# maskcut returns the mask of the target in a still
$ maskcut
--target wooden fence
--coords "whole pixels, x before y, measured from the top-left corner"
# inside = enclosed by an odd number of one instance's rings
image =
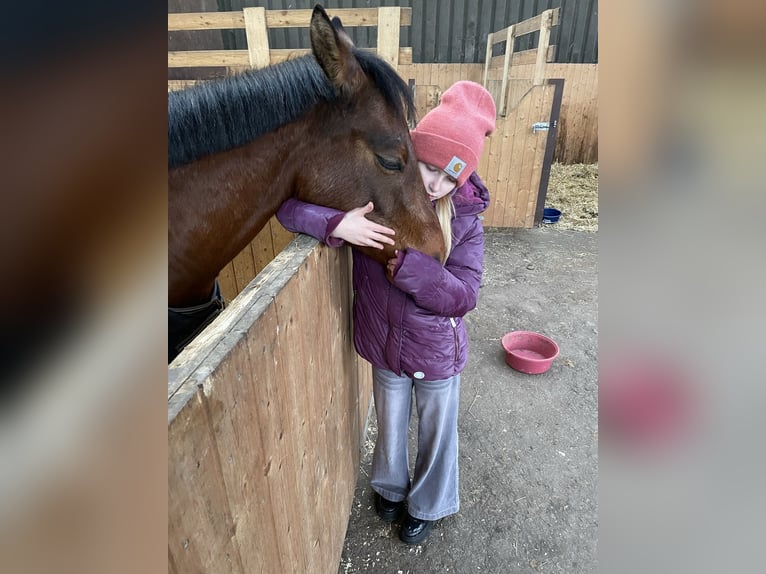
[[[315,240],[301,235],[275,258],[208,329],[180,354],[169,370],[168,405],[168,517],[169,573],[335,572],[339,562],[355,488],[360,449],[371,397],[371,372],[368,364],[356,355],[351,338],[350,250],[318,246]]]

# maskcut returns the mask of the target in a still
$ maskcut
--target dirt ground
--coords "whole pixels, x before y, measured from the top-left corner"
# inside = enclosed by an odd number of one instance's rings
[[[527,230],[488,230],[486,236],[485,271],[477,308],[465,317],[471,346],[468,365],[463,373],[459,422],[460,512],[437,522],[429,538],[421,545],[406,545],[398,539],[398,526],[382,522],[375,514],[369,475],[376,430],[375,411],[371,412],[339,574],[374,571],[395,574],[444,572],[467,573],[587,573],[597,569],[597,270],[597,182],[597,168],[573,170],[593,187],[571,205],[590,205],[591,218],[571,215],[578,208],[567,205],[566,194],[550,190],[547,204],[563,211],[560,223]],[[530,330],[544,333],[558,342],[561,353],[547,373],[527,376],[508,367],[499,341],[504,334],[513,330]],[[417,428],[416,413],[410,427]],[[410,452],[415,453],[414,435]]]

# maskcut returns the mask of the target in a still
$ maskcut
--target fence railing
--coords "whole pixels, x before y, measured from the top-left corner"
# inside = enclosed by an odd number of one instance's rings
[[[262,7],[249,7],[237,12],[168,13],[168,31],[216,30],[223,29],[245,29],[248,50],[196,50],[168,52],[168,68],[197,67],[226,67],[234,70],[252,67],[262,67],[309,53],[310,49],[270,49],[267,31],[272,28],[305,28],[309,26],[312,10],[267,10]],[[396,68],[400,64],[412,64],[412,48],[399,46],[400,26],[410,26],[412,15],[412,7],[380,7],[363,9],[327,9],[329,17],[338,16],[346,27],[367,26],[377,27],[378,37],[376,53]],[[194,83],[194,80],[170,80],[169,89],[182,88]]]
[[[560,8],[545,11],[538,15],[507,27],[499,31],[488,34],[484,72],[482,81],[483,85],[489,89],[490,77],[490,69],[497,68],[502,62],[502,75],[500,81],[499,98],[496,97],[499,116],[505,117],[509,108],[515,105],[520,97],[510,98],[508,93],[512,66],[521,66],[534,63],[534,70],[530,85],[542,85],[546,77],[546,65],[555,59],[555,46],[550,45],[551,28],[559,23]],[[539,32],[538,48],[514,52],[514,46],[516,39],[535,32]],[[502,42],[506,44],[504,54],[497,56],[493,56],[494,46]],[[491,92],[498,91],[490,89]]]

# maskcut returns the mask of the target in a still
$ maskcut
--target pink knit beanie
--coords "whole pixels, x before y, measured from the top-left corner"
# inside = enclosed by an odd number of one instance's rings
[[[410,132],[415,152],[418,160],[440,168],[457,180],[460,187],[476,169],[483,150],[484,138],[492,133],[495,128],[496,107],[491,94],[479,84],[469,81],[458,81],[443,93],[439,105],[424,116],[415,129]]]

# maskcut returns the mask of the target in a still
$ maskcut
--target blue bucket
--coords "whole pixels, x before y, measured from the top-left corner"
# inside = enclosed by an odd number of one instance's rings
[[[550,224],[558,222],[562,212],[554,208],[544,208],[543,218],[542,223]]]

